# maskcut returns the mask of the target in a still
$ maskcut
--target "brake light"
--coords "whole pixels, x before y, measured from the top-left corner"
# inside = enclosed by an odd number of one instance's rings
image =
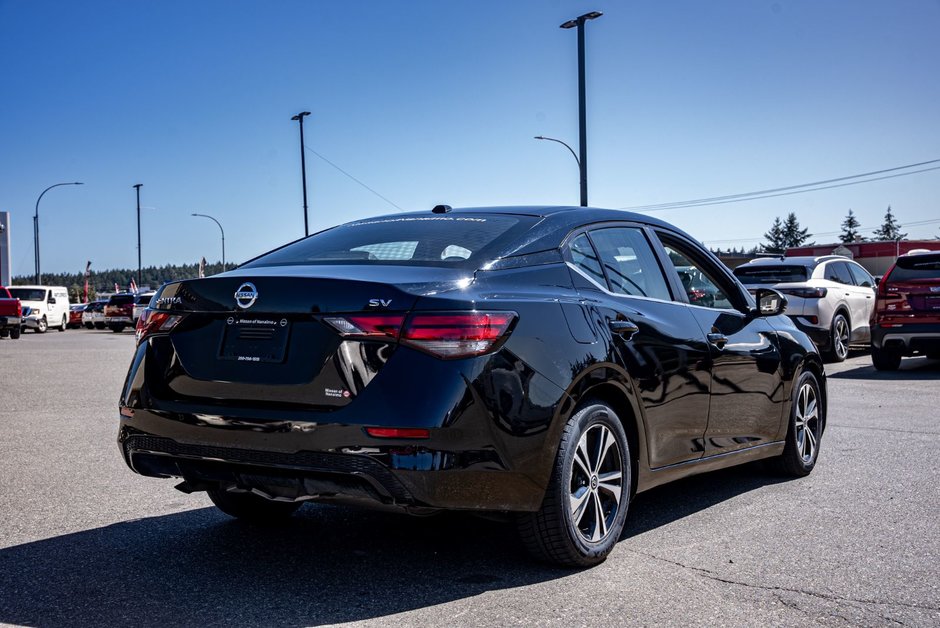
[[[516,314],[512,312],[468,312],[466,313],[429,313],[413,314],[408,320],[401,336],[401,342],[432,354],[440,358],[451,359],[485,354],[492,350],[505,335],[516,318]]]
[[[368,427],[364,429],[368,435],[377,438],[421,439],[428,439],[430,435],[429,429],[421,428],[400,428],[378,427]]]
[[[181,320],[182,316],[178,314],[174,314],[170,312],[154,310],[147,308],[141,313],[136,326],[136,339],[138,344],[154,333],[163,332],[168,332],[174,328]]]
[[[425,312],[412,314],[407,317],[402,314],[366,314],[324,318],[325,322],[338,331],[342,336],[398,340],[401,344],[408,345],[444,359],[452,359],[485,354],[492,350],[508,332],[517,315],[513,312],[472,312]]]
[[[778,290],[785,294],[807,299],[824,298],[827,294],[827,288],[823,287],[819,287],[815,288],[811,287],[805,287],[801,288],[782,288]]]

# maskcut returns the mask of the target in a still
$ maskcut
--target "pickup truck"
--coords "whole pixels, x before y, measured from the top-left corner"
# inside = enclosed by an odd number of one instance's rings
[[[22,319],[22,308],[20,300],[12,297],[6,287],[0,286],[0,337],[4,338],[9,337],[13,339],[18,339],[21,333]]]

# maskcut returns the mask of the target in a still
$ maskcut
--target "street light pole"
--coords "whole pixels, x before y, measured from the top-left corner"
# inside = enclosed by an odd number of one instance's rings
[[[222,272],[225,272],[226,268],[225,253],[225,241],[224,230],[222,226],[218,220],[213,217],[209,215],[197,213],[193,213],[190,215],[197,217],[202,217],[207,218],[215,222],[218,226],[221,232],[222,252]]]
[[[136,191],[137,203],[137,227],[138,261],[137,284],[138,290],[142,284],[142,266],[141,243],[140,208],[140,189],[143,184],[135,184],[134,187]]]
[[[567,148],[572,155],[578,165],[579,173],[581,172],[581,162],[577,155],[570,145],[563,141],[559,139],[554,138],[540,135],[541,136],[534,136],[534,139],[552,141],[560,144]],[[581,198],[583,199],[582,206],[584,206],[586,202],[586,195]]]
[[[580,174],[580,206],[587,206],[588,202],[587,183],[587,158],[586,135],[586,101],[585,78],[585,45],[584,26],[586,21],[595,19],[602,16],[601,12],[594,11],[563,23],[559,28],[566,29],[577,27],[578,37],[579,102],[579,129],[580,143],[579,150],[580,156],[579,160]]]
[[[298,121],[300,129],[300,147],[301,155],[302,175],[303,197],[304,216],[305,236],[309,235],[308,211],[307,198],[307,192],[305,166],[305,152],[304,145],[303,118],[310,115],[310,111],[304,111],[292,117],[291,120]]]
[[[83,185],[83,182],[65,182],[52,185],[46,188],[39,196],[36,201],[34,219],[34,251],[35,273],[35,279],[36,285],[41,285],[40,251],[39,242],[39,226],[38,211],[40,202],[45,193],[56,187],[68,185]]]

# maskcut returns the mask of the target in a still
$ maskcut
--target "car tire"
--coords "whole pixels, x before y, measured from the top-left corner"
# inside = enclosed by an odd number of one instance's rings
[[[209,498],[219,510],[232,517],[248,521],[260,523],[272,523],[289,518],[301,506],[303,502],[284,502],[269,500],[253,493],[241,492],[232,492],[219,488],[208,490]]]
[[[890,349],[880,348],[872,346],[871,351],[872,363],[876,370],[883,371],[895,371],[899,368],[902,356],[899,351]]]
[[[93,324],[95,329],[102,330],[106,328],[106,325],[103,323],[95,323]]]
[[[839,313],[834,316],[830,329],[830,347],[828,353],[829,362],[843,362],[847,357],[849,348],[850,332],[851,328],[849,324],[848,320],[844,314]]]
[[[58,326],[58,331],[63,332],[68,328],[68,315],[63,315],[62,321],[59,327]]]
[[[21,328],[17,327],[15,328],[10,329],[9,335],[11,339],[19,339],[21,334]]]
[[[47,319],[44,315],[38,322],[35,329],[35,333],[45,333],[48,328],[48,323]]]
[[[114,325],[110,326],[110,328],[113,332],[117,333],[121,333],[124,329],[124,325]]]
[[[584,404],[569,420],[564,428],[549,485],[540,509],[533,513],[521,513],[516,521],[524,547],[537,559],[568,567],[589,567],[603,562],[614,547],[622,533],[631,495],[632,477],[629,444],[623,427],[616,413],[604,403],[593,401]]]
[[[817,377],[810,371],[804,371],[800,375],[793,390],[789,424],[783,453],[771,461],[771,465],[778,473],[791,477],[805,477],[812,471],[818,458],[819,448],[825,422],[825,417],[822,408],[822,398]]]

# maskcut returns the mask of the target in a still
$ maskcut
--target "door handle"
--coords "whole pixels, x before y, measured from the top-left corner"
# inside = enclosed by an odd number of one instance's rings
[[[720,333],[708,333],[707,338],[708,342],[717,348],[721,349],[727,344],[728,340],[726,336]]]
[[[626,320],[609,320],[609,328],[616,334],[623,336],[627,340],[631,339],[633,335],[639,332],[639,327],[633,322]]]

